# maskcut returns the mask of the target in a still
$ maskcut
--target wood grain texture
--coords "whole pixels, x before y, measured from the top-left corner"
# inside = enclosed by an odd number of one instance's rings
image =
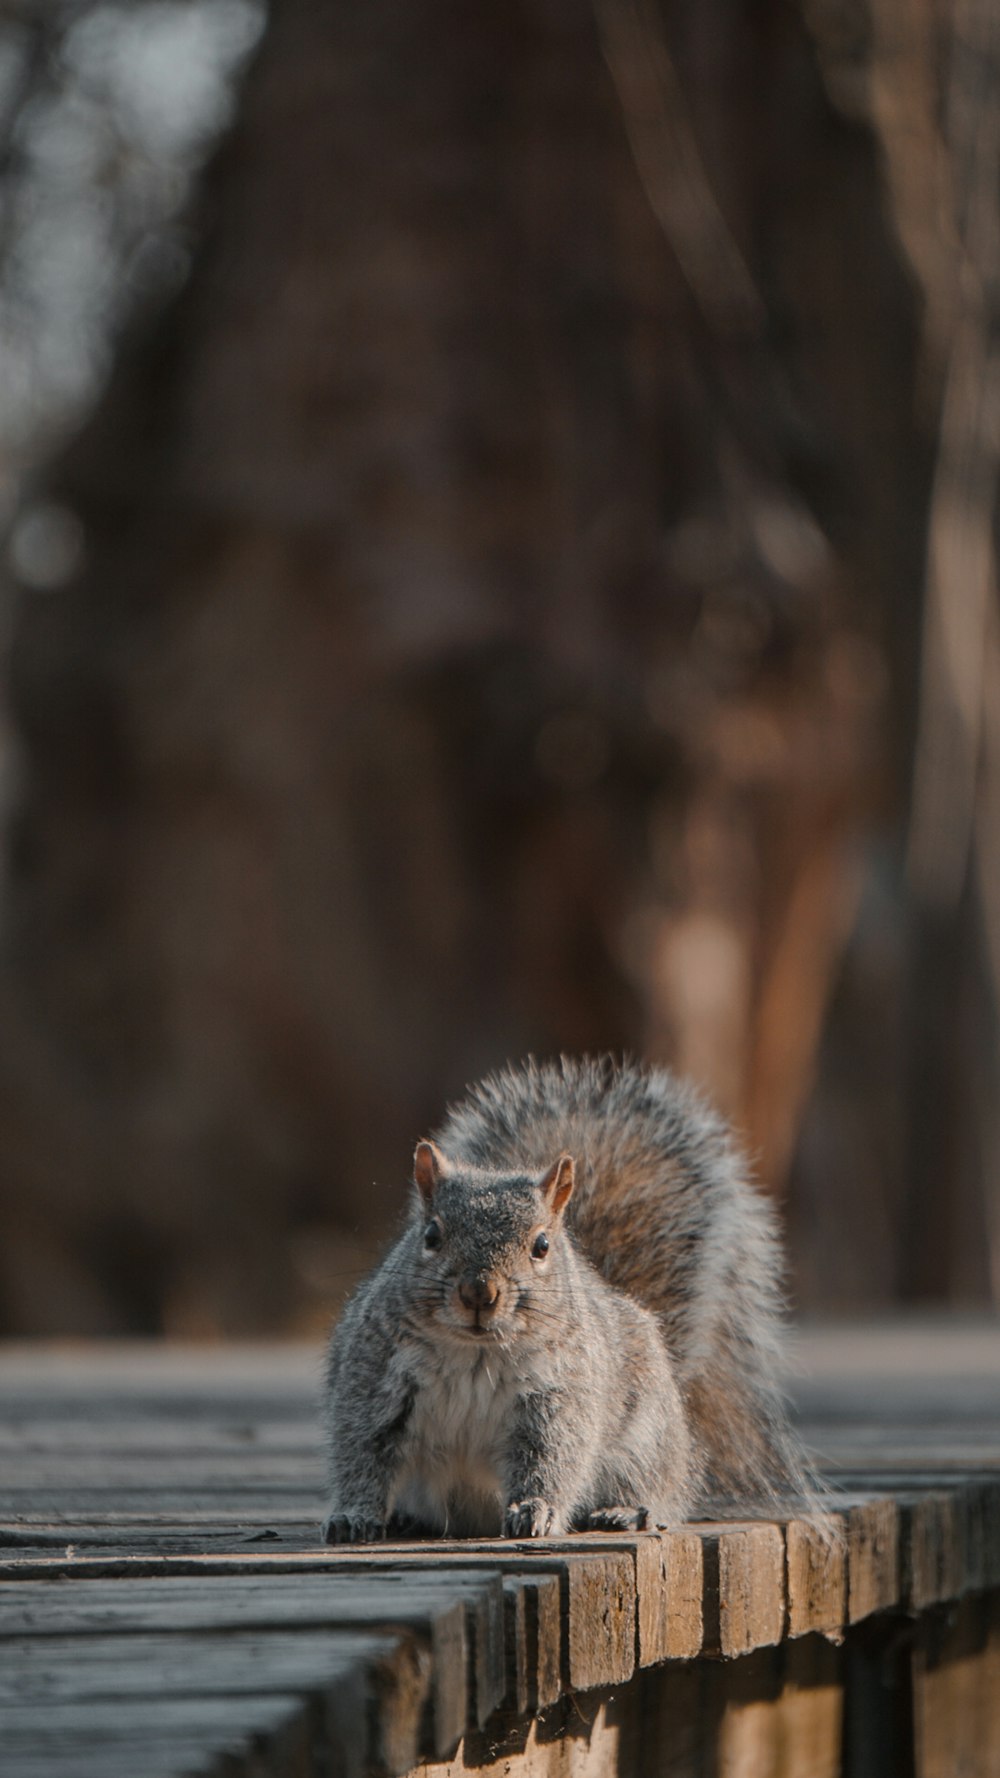
[[[938,1778],[946,1759],[942,1712],[974,1724],[960,1745],[993,1751],[985,1697],[1000,1684],[986,1590],[1000,1585],[1000,1409],[995,1336],[959,1340],[964,1373],[951,1377],[937,1340],[908,1346],[891,1332],[860,1345],[851,1335],[817,1338],[800,1404],[811,1447],[832,1460],[830,1514],[842,1537],[826,1537],[821,1519],[793,1516],[543,1540],[408,1543],[331,1550],[320,1545],[321,1467],[311,1354],[260,1348],[250,1354],[110,1348],[100,1353],[0,1353],[0,1692],[5,1778],[137,1778],[173,1778],[191,1768],[249,1775],[405,1773],[429,1756],[458,1773],[504,1757],[512,1777],[591,1770],[598,1746],[608,1771],[634,1778],[637,1726],[662,1678],[656,1722],[670,1725],[670,1758],[649,1752],[650,1769],[679,1778],[724,1770],[826,1776],[843,1713],[843,1673],[862,1671],[852,1639],[868,1637],[872,1675],[886,1671],[879,1627],[893,1611],[917,1614],[912,1687],[924,1778]],[[591,1751],[580,1727],[611,1687],[623,1714],[605,1710]],[[954,1637],[931,1636],[926,1615],[960,1601]],[[151,1704],[149,1737],[137,1743],[133,1715]],[[906,1378],[906,1350],[917,1353],[924,1374]]]
[[[959,1489],[935,1489],[926,1491],[914,1491],[900,1496],[903,1598],[910,1609],[919,1612],[947,1600],[956,1600],[966,1589],[966,1544],[962,1494]]]
[[[701,1652],[704,1634],[703,1600],[704,1586],[704,1547],[702,1537],[695,1532],[673,1531],[644,1538],[637,1550],[638,1659],[641,1666],[651,1666],[667,1659],[692,1659]]]
[[[139,1773],[169,1778],[186,1770],[236,1769],[250,1773],[281,1772],[291,1778],[312,1778],[314,1770],[308,1716],[295,1696],[248,1697],[242,1693],[236,1696],[127,1700],[51,1703],[41,1713],[35,1705],[6,1705],[2,1721],[5,1778],[100,1778]]]
[[[558,1701],[562,1688],[562,1610],[560,1581],[556,1574],[538,1574],[524,1577],[528,1639],[528,1666],[529,1708],[535,1713],[540,1713]]]
[[[785,1560],[783,1531],[773,1523],[745,1523],[701,1526],[705,1573],[704,1630],[706,1649],[730,1658],[779,1643],[784,1633],[786,1618]]]
[[[567,1557],[565,1573],[565,1592],[568,1616],[566,1647],[566,1680],[571,1689],[583,1691],[596,1687],[619,1684],[629,1679],[635,1669],[636,1631],[636,1600],[634,1567],[626,1554],[598,1553]]]
[[[487,1600],[500,1619],[499,1648],[503,1648],[503,1596],[499,1575],[490,1581],[454,1579],[444,1583],[416,1575],[370,1578],[296,1577],[292,1585],[264,1577],[219,1578],[210,1588],[182,1579],[141,1583],[85,1580],[62,1583],[32,1582],[4,1583],[0,1588],[0,1638],[38,1639],[41,1644],[50,1637],[169,1632],[196,1638],[208,1632],[326,1629],[359,1629],[367,1632],[395,1625],[407,1626],[429,1641],[431,1652],[432,1747],[446,1756],[465,1732],[470,1716],[470,1639],[466,1607]],[[501,1661],[500,1696],[505,1683]]]
[[[793,1639],[816,1631],[835,1638],[842,1635],[845,1622],[847,1586],[847,1541],[843,1521],[838,1515],[826,1514],[810,1520],[792,1519],[785,1526],[785,1538],[787,1571],[788,1635]]]
[[[516,1716],[525,1716],[530,1708],[527,1604],[525,1584],[516,1577],[508,1576],[504,1578],[504,1603],[506,1686],[504,1700]]]
[[[374,1765],[393,1773],[406,1773],[421,1753],[420,1729],[431,1690],[431,1646],[427,1639],[406,1632],[364,1637],[352,1632],[229,1632],[186,1638],[169,1633],[77,1638],[47,1637],[42,1647],[33,1639],[4,1644],[0,1673],[0,1731],[7,1730],[10,1705],[33,1706],[39,1721],[54,1702],[94,1705],[93,1721],[105,1721],[112,1704],[157,1699],[227,1698],[235,1711],[239,1697],[295,1696],[312,1717],[315,1734],[336,1753],[340,1769],[350,1778],[359,1778]],[[368,1698],[375,1710],[359,1707]]]
[[[926,1615],[918,1624],[914,1642],[913,1673],[916,1778],[993,1778],[1000,1767],[1000,1602],[995,1594],[992,1600],[968,1599],[944,1617]]]
[[[640,1752],[633,1772],[656,1774],[656,1778],[840,1778],[843,1700],[842,1651],[820,1637],[806,1636],[780,1647],[759,1650],[735,1660],[669,1664],[644,1673]]]
[[[877,1612],[890,1609],[899,1602],[901,1581],[900,1560],[900,1518],[898,1504],[894,1498],[875,1496],[851,1501],[845,1508],[848,1574],[848,1623],[855,1624]]]

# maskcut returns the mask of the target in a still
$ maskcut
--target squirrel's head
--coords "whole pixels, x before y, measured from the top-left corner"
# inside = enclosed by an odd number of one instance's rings
[[[419,1240],[417,1263],[422,1284],[421,1302],[430,1320],[462,1341],[509,1341],[535,1329],[544,1333],[542,1297],[558,1276],[561,1250],[567,1238],[561,1224],[574,1187],[574,1162],[569,1154],[561,1154],[543,1174],[486,1172],[446,1156],[432,1142],[421,1141],[414,1155],[415,1240]]]

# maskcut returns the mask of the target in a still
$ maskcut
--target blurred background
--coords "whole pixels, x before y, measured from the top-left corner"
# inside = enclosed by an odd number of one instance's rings
[[[1000,11],[978,0],[365,0],[6,0],[0,11],[0,660],[0,1333],[230,1335],[318,1330],[400,1213],[413,1144],[471,1078],[522,1053],[622,1049],[691,1073],[737,1125],[761,1183],[785,1208],[794,1299],[804,1311],[995,1301],[1000,1288],[1000,648],[995,529],[1000,448]]]

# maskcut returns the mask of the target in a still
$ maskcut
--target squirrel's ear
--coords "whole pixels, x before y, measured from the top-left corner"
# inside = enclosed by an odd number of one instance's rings
[[[414,1182],[418,1188],[425,1203],[429,1206],[436,1190],[447,1168],[444,1156],[434,1143],[424,1140],[417,1144],[414,1156]]]
[[[564,1209],[572,1194],[575,1182],[574,1161],[572,1156],[564,1152],[549,1169],[539,1184],[551,1214],[558,1215]]]

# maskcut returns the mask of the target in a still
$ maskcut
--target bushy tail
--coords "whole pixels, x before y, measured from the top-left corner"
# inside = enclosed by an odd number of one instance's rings
[[[738,1339],[722,1335],[712,1359],[690,1378],[683,1392],[690,1429],[701,1460],[696,1511],[700,1516],[723,1519],[768,1513],[778,1517],[811,1520],[821,1544],[831,1548],[841,1544],[843,1535],[836,1517],[837,1493],[819,1475],[791,1421],[777,1371],[761,1371],[758,1354],[750,1354]]]
[[[712,1359],[691,1378],[683,1392],[689,1423],[702,1460],[701,1493],[703,1504],[716,1508],[776,1506],[783,1502],[810,1499],[817,1493],[818,1483],[791,1423],[779,1387],[742,1367],[739,1353],[722,1341]]]

